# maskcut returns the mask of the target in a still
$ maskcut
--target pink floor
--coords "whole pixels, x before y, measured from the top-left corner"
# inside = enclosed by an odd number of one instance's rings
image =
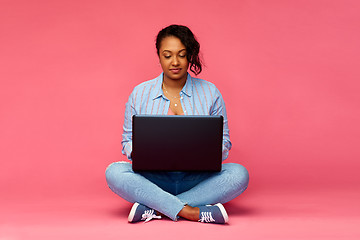
[[[25,203],[20,200],[3,200],[0,209],[0,240],[21,239],[196,239],[335,239],[360,239],[360,192],[356,189],[350,189],[335,190],[331,189],[275,190],[250,189],[241,196],[225,205],[229,215],[229,223],[225,225],[204,224],[182,220],[176,222],[166,219],[152,221],[146,224],[142,223],[131,224],[127,223],[127,216],[131,205],[117,197],[107,189],[95,196],[88,195],[70,196],[62,198],[42,198],[29,200]]]

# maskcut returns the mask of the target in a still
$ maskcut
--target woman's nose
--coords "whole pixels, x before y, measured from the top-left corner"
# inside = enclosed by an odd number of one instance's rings
[[[172,65],[177,66],[179,63],[178,58],[176,56],[173,58]]]

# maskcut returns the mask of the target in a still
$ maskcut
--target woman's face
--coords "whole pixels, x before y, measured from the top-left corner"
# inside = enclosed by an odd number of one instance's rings
[[[162,69],[164,73],[164,78],[172,80],[186,80],[187,76],[187,72],[189,65],[186,54],[186,48],[177,37],[169,36],[164,38],[161,42],[159,52],[159,58]]]

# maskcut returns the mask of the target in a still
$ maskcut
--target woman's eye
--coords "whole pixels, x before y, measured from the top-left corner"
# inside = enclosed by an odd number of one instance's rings
[[[187,56],[185,55],[179,55],[179,57],[184,58]]]
[[[164,56],[164,58],[168,59],[169,58],[172,56]]]

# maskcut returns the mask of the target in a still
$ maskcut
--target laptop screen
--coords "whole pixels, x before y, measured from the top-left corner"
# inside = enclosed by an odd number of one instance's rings
[[[222,159],[223,116],[200,116],[178,115],[174,116],[168,115],[133,115],[133,150],[132,154],[133,166],[133,171],[220,171]]]

